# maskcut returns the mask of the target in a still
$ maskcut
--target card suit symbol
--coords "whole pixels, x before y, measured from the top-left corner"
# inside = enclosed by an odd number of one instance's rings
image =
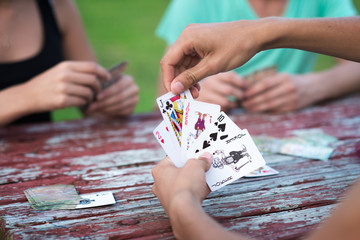
[[[166,127],[166,129],[169,133],[168,127]]]
[[[215,141],[217,140],[217,137],[218,133],[216,132],[209,135],[210,136],[210,140]]]
[[[218,124],[218,122],[215,122],[214,125],[217,126]]]
[[[206,139],[203,143],[203,149],[204,149],[210,146],[210,141],[206,141]]]
[[[166,110],[164,109],[163,108],[162,113],[166,113]]]
[[[218,126],[218,130],[222,132],[224,132],[225,131],[226,123],[224,123],[219,125]]]
[[[194,152],[197,153],[199,152],[199,149],[198,149]]]
[[[161,142],[164,143],[164,139],[161,139]]]
[[[228,135],[224,135],[220,137],[220,140],[222,140],[228,137]]]
[[[166,110],[172,109],[171,108],[174,106],[169,102],[171,101],[167,101],[166,104],[166,108],[165,106]]]

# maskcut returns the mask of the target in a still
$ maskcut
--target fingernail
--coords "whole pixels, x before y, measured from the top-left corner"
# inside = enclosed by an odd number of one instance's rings
[[[101,92],[97,95],[97,99],[102,99],[103,98],[105,94],[102,92]]]
[[[185,89],[182,83],[180,82],[176,82],[172,84],[171,87],[172,92],[177,93],[175,94],[179,94],[182,93]]]
[[[90,111],[92,111],[96,109],[97,108],[97,104],[95,103],[93,104],[91,104],[89,110]]]
[[[206,160],[211,163],[212,162],[212,158],[213,158],[212,154],[208,152],[206,152],[202,153],[199,157],[200,160],[200,158]]]

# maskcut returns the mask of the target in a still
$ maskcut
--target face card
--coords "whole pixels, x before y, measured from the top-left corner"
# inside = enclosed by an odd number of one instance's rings
[[[198,157],[200,152],[218,142],[222,142],[228,139],[229,135],[229,134],[240,131],[241,130],[224,112],[220,112],[216,117],[213,122],[213,126],[209,128],[203,133],[201,135],[197,140],[196,143],[190,146],[189,155],[191,157]]]
[[[204,152],[210,152],[213,156],[213,162],[211,168],[206,174],[206,181],[211,190],[214,191],[242,177],[246,174],[255,170],[256,169],[265,165],[265,161],[252,140],[252,139],[247,130],[238,130],[230,133],[226,141],[217,142],[207,149],[201,151]]]
[[[276,170],[267,165],[265,165],[261,167],[243,176],[247,178],[252,178],[261,177],[270,176],[279,174],[280,173]]]
[[[158,98],[157,99],[157,103],[166,125],[169,129],[171,138],[174,144],[180,147],[181,145],[182,124],[183,118],[183,110],[184,106],[183,101],[184,99],[193,100],[192,96],[189,90],[187,90],[179,95],[175,95],[170,92]]]
[[[182,160],[179,153],[180,151],[180,146],[178,145],[173,144],[173,141],[171,141],[170,134],[169,130],[164,121],[163,121],[154,129],[153,133],[155,137],[166,153],[175,165],[177,167],[183,167]]]
[[[219,114],[220,110],[220,106],[218,105],[206,103],[204,102],[184,100],[184,106],[183,123],[181,143],[181,159],[187,159],[193,157],[193,154],[188,154],[190,148],[204,131],[209,128],[213,127],[213,124],[215,120],[215,117]]]
[[[82,194],[79,196],[83,199],[81,199],[79,204],[76,207],[76,209],[86,208],[95,207],[101,206],[114,204],[116,203],[112,193],[111,191],[106,191],[108,192],[103,192],[86,194]]]

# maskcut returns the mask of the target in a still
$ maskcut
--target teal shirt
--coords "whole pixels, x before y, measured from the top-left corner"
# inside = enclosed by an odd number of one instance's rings
[[[258,18],[253,10],[247,0],[172,0],[167,9],[156,31],[156,35],[166,41],[168,45],[173,44],[186,26],[191,23],[229,22],[243,19],[252,20]],[[235,70],[239,74],[244,76],[255,71],[269,67],[276,66],[278,71],[293,74],[299,74],[313,71],[317,54],[300,50],[290,49],[274,49],[261,52],[256,55],[248,62],[241,67]],[[338,17],[352,16],[357,15],[356,10],[350,0],[288,0],[288,2],[283,17],[290,18]]]

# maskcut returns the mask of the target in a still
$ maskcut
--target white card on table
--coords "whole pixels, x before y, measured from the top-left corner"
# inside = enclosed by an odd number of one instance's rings
[[[181,167],[183,166],[181,157],[179,153],[180,149],[181,148],[177,145],[173,144],[173,141],[171,140],[169,130],[164,121],[163,121],[154,129],[153,133],[155,137],[166,153],[175,165],[177,167]]]
[[[76,209],[85,208],[95,207],[100,206],[115,204],[115,200],[111,191],[107,191],[105,192],[94,193],[86,194],[81,194],[80,197],[83,198],[80,202],[81,203],[76,206]]]
[[[170,92],[164,95],[157,98],[156,100],[161,113],[164,119],[166,125],[169,129],[171,138],[174,143],[180,147],[181,145],[182,122],[183,110],[184,105],[183,104],[183,100],[186,99],[193,100],[192,96],[189,90],[187,90],[179,95],[175,95]],[[177,153],[180,154],[180,151]]]
[[[267,165],[265,165],[245,175],[244,176],[244,177],[251,178],[262,177],[276,175],[280,173],[276,170]]]
[[[199,154],[206,152],[213,154],[213,163],[206,175],[206,181],[211,190],[214,191],[238,179],[260,167],[265,166],[265,161],[253,141],[247,129],[230,132],[226,140],[217,142],[210,147],[202,150]]]
[[[192,100],[193,101],[185,99],[183,102],[184,103],[183,122],[181,143],[181,158],[186,160],[194,156],[192,153],[188,154],[190,148],[196,141],[203,132],[208,128],[213,127],[213,123],[216,121],[215,117],[219,114],[220,110],[220,106],[218,105]]]

